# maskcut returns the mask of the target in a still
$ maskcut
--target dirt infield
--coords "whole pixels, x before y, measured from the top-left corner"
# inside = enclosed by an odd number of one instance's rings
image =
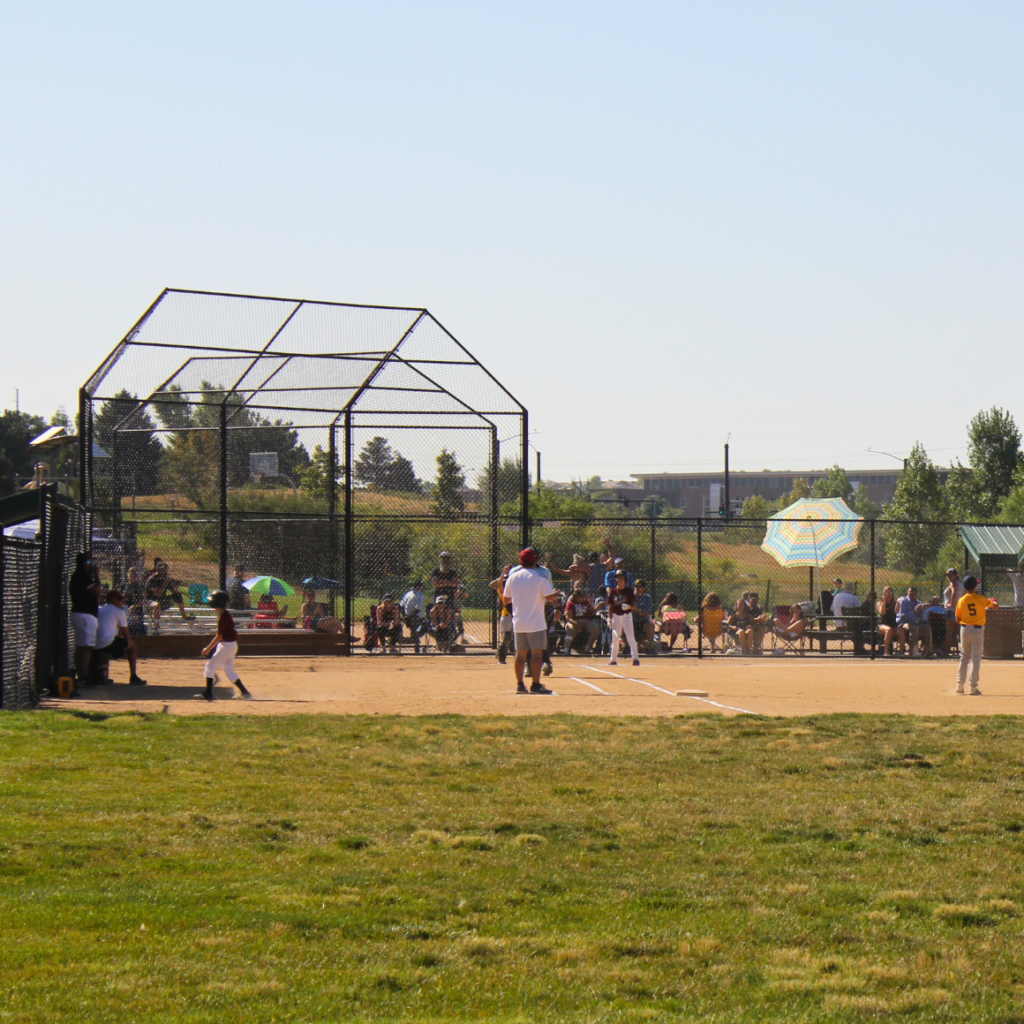
[[[150,685],[132,689],[122,684],[84,691],[82,699],[45,701],[44,707],[87,707],[114,710],[165,711],[172,714],[325,714],[474,715],[571,714],[665,716],[702,712],[788,716],[850,712],[932,715],[1024,714],[1024,660],[983,662],[980,698],[954,694],[956,661],[765,659],[644,659],[639,669],[622,660],[612,669],[602,659],[564,658],[555,660],[555,674],[545,681],[557,694],[551,697],[515,695],[512,668],[483,657],[422,657],[410,656],[343,659],[338,657],[240,658],[236,666],[256,699],[252,703],[229,699],[234,689],[219,681],[215,703],[192,699],[202,686],[202,660],[149,660],[139,665]],[[706,699],[675,696],[683,688],[707,692]]]

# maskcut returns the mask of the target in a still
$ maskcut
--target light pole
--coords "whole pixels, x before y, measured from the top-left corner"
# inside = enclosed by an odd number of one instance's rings
[[[865,451],[875,454],[883,454],[896,460],[902,462],[905,471],[907,470],[908,462],[908,458],[902,458],[891,453],[873,449],[869,447]]]

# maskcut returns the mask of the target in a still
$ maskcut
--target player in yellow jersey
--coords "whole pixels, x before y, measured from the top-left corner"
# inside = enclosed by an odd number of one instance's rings
[[[956,604],[956,617],[960,625],[960,640],[961,652],[957,680],[956,692],[963,695],[969,663],[971,668],[969,694],[980,696],[981,692],[978,686],[987,612],[990,607],[998,607],[998,602],[977,593],[978,579],[973,576],[967,576],[963,581],[965,592]]]

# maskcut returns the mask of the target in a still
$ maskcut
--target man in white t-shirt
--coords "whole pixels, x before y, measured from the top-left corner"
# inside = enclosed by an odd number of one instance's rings
[[[130,670],[129,685],[145,685],[146,681],[139,677],[137,671],[137,659],[135,642],[129,631],[123,596],[118,590],[110,590],[106,597],[106,603],[99,608],[97,619],[96,644],[92,657],[98,661],[106,661],[118,659],[125,654]]]
[[[545,605],[556,596],[550,577],[538,570],[536,552],[531,547],[520,552],[520,564],[509,573],[503,589],[504,600],[511,605],[516,648],[515,667],[518,693],[549,694],[553,692],[540,683],[541,668],[548,641]],[[524,680],[524,670],[529,656],[532,686],[527,690]]]
[[[1016,572],[1009,569],[1004,569],[1013,588],[1014,594],[1014,603],[1017,608],[1024,608],[1024,561],[1018,567]]]
[[[858,598],[844,590],[844,581],[838,577],[834,581],[834,593],[830,612],[834,616],[841,616],[846,609],[859,609],[861,604]],[[847,624],[843,618],[836,618],[835,625],[837,629],[845,629]]]

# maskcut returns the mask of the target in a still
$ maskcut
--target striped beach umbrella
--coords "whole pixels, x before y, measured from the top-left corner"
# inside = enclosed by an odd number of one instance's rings
[[[778,513],[769,520],[762,548],[773,556],[783,567],[803,566],[818,567],[857,547],[859,531],[863,520],[839,498],[800,499]]]

